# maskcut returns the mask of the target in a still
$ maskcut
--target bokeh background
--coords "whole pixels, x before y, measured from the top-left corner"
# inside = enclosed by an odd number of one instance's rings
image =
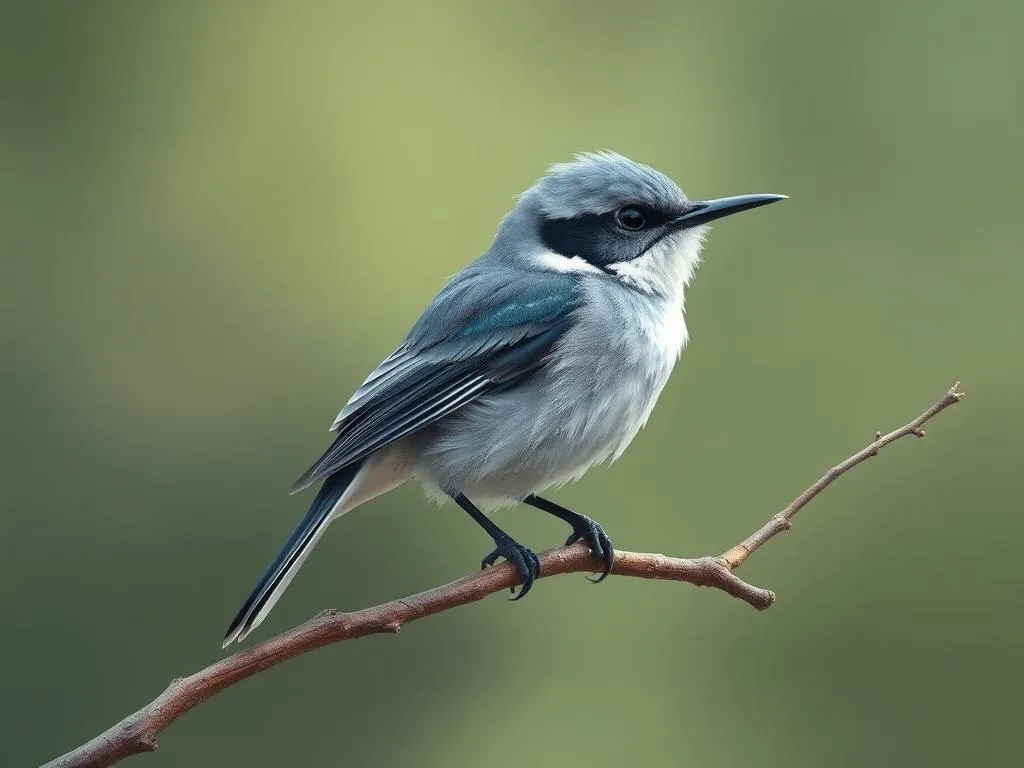
[[[719,552],[744,537],[832,464],[922,411],[957,377],[969,399],[933,422],[924,441],[903,441],[836,484],[741,572],[780,593],[776,608],[761,614],[710,589],[614,578],[595,588],[578,575],[545,581],[515,606],[499,597],[409,626],[402,634],[336,645],[256,676],[189,714],[163,734],[158,754],[133,759],[145,766],[600,766],[643,764],[739,766],[996,765],[1018,756],[1024,607],[1018,557],[1024,531],[1022,297],[1022,4],[1018,2],[520,2],[510,3],[5,2],[0,17],[0,216],[3,438],[0,442],[0,742],[4,765],[36,765],[86,740],[160,692],[169,680],[218,659],[221,632],[308,502],[285,489],[326,444],[328,423],[363,376],[397,343],[445,278],[487,248],[499,218],[547,165],[582,150],[610,147],[665,170],[695,196],[782,191],[791,201],[717,225],[687,305],[692,342],[647,428],[616,467],[596,471],[555,498],[604,521],[620,548],[694,555]],[[326,607],[361,608],[450,580],[473,569],[490,542],[456,507],[431,507],[411,485],[364,506],[335,526],[255,639],[265,639]],[[502,512],[498,522],[538,549],[566,535],[558,522],[528,509]]]

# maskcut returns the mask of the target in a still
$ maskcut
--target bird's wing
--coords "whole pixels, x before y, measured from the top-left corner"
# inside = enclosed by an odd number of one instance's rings
[[[489,392],[519,382],[541,368],[552,346],[566,330],[577,301],[574,279],[564,275],[498,274],[492,269],[485,272],[470,271],[457,277],[432,301],[403,344],[371,373],[342,410],[330,429],[338,434],[326,452],[291,488],[295,492],[446,416]]]

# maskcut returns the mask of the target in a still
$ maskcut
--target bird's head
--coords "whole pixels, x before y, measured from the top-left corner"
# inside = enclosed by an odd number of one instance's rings
[[[530,254],[521,254],[536,268],[552,271],[606,274],[647,293],[675,293],[690,281],[698,263],[701,245],[710,221],[785,198],[781,195],[759,194],[691,202],[676,183],[657,170],[612,152],[580,154],[572,162],[553,165],[539,182],[523,193],[509,223],[514,220],[520,237],[524,226],[529,228],[535,247]]]

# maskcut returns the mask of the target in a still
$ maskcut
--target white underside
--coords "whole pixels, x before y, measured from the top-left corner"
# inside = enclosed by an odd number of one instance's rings
[[[477,400],[406,445],[408,465],[431,493],[457,489],[484,507],[523,499],[526,495],[579,479],[592,465],[618,458],[646,422],[687,337],[680,306],[598,294],[590,298],[601,310],[588,312],[559,342],[551,362],[535,379],[511,390]],[[605,340],[599,347],[595,339]]]

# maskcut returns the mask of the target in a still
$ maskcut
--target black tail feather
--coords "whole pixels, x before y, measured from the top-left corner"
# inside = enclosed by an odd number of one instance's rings
[[[237,640],[241,641],[262,619],[261,613],[269,609],[294,575],[325,525],[329,522],[332,510],[342,497],[361,467],[362,462],[342,468],[327,478],[305,514],[289,537],[281,551],[264,572],[250,595],[231,622],[224,639],[224,647]]]

